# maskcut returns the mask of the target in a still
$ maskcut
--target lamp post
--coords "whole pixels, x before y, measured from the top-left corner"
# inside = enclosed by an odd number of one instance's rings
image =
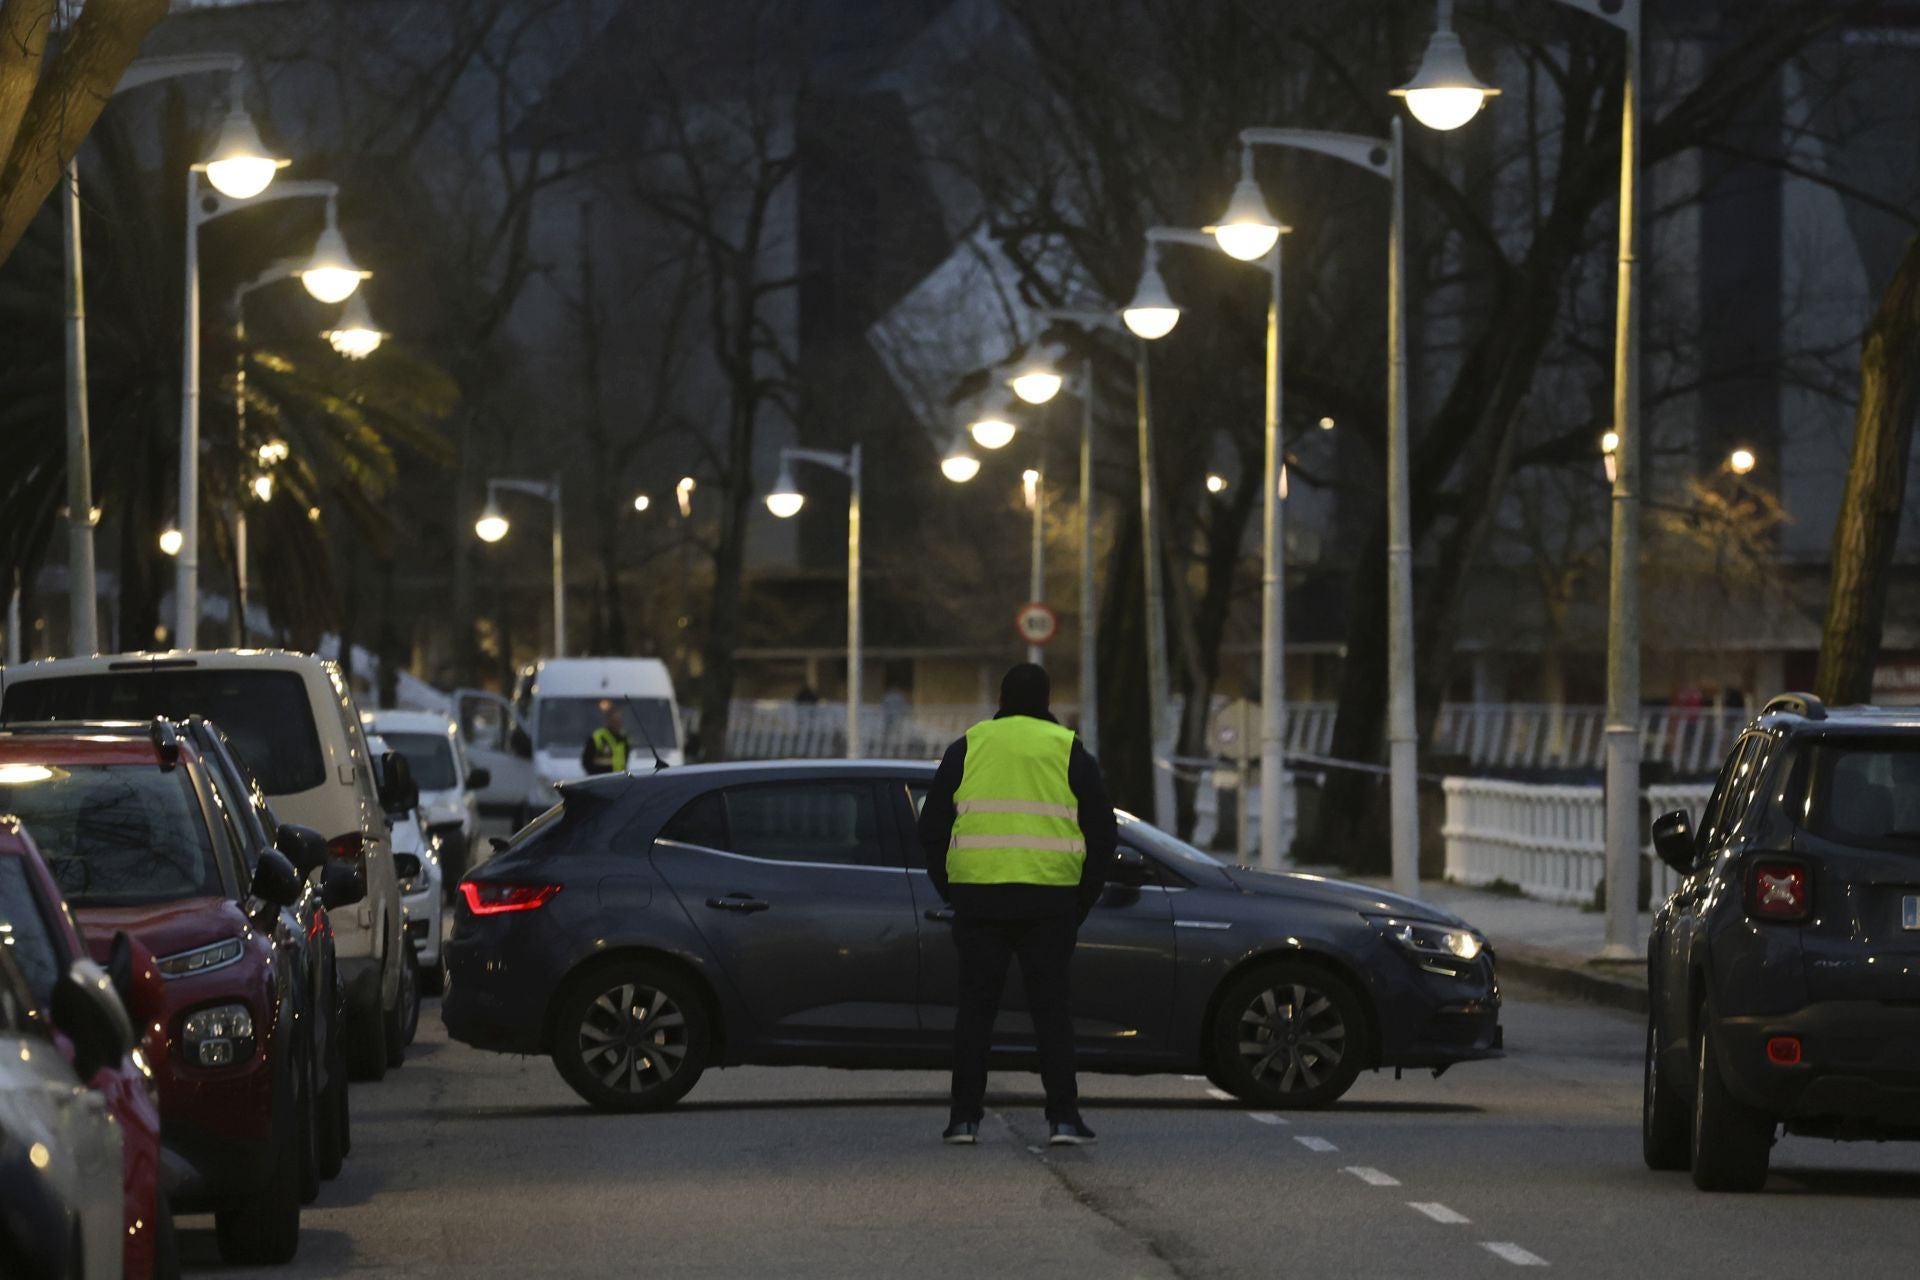
[[[76,656],[96,652],[99,647],[96,574],[93,535],[96,518],[92,501],[79,165],[77,154],[67,160],[62,204],[64,273],[67,328],[66,379],[69,647]],[[258,194],[288,161],[265,156],[256,131],[242,110],[239,74],[245,64],[239,54],[206,54],[140,59],[129,66],[109,96],[167,80],[202,74],[230,75],[230,112],[205,168],[217,190],[236,197]]]
[[[1029,602],[1045,603],[1044,555],[1044,506],[1043,471],[1036,469],[1029,469],[1023,472],[1023,496],[1031,518]],[[1044,654],[1043,646],[1029,643],[1026,660],[1037,665],[1042,661]]]
[[[1260,228],[1278,225],[1267,212],[1257,187],[1251,188],[1254,148],[1264,146],[1315,152],[1349,163],[1391,183],[1388,290],[1388,455],[1387,464],[1388,552],[1388,721],[1391,867],[1395,891],[1412,897],[1418,893],[1419,841],[1417,774],[1418,750],[1413,612],[1406,337],[1404,146],[1402,121],[1394,119],[1388,139],[1323,131],[1256,127],[1242,130],[1242,182],[1214,234],[1224,251],[1245,259],[1244,249],[1257,247]],[[1267,753],[1263,739],[1263,800]]]
[[[475,524],[475,535],[489,544],[501,541],[510,531],[511,525],[499,507],[497,496],[500,492],[520,493],[547,501],[552,507],[552,534],[551,539],[553,614],[553,657],[567,656],[564,605],[564,553],[562,492],[560,474],[556,471],[549,482],[525,479],[497,478],[488,480],[486,505]]]
[[[1160,307],[1173,307],[1157,271],[1158,245],[1169,242],[1211,249],[1232,246],[1236,258],[1252,250],[1269,276],[1270,288],[1266,330],[1266,386],[1262,509],[1261,782],[1260,832],[1263,849],[1273,851],[1275,862],[1283,855],[1282,838],[1286,716],[1284,658],[1285,615],[1284,444],[1282,429],[1282,269],[1281,238],[1289,229],[1272,220],[1252,179],[1250,157],[1243,154],[1243,175],[1222,225],[1212,231],[1157,227],[1149,230],[1146,268],[1128,320],[1146,303],[1150,329],[1164,322]],[[1155,619],[1162,615],[1156,572],[1149,577],[1150,608]],[[1143,468],[1149,465],[1143,396]],[[1169,332],[1179,317],[1176,307],[1160,333]],[[1165,681],[1165,659],[1162,655],[1159,680]]]
[[[1640,468],[1643,449],[1639,387],[1640,324],[1638,295],[1641,210],[1637,160],[1642,126],[1642,0],[1554,0],[1564,6],[1599,18],[1618,29],[1625,39],[1617,272],[1613,448],[1605,748],[1605,832],[1608,903],[1604,958],[1636,957],[1638,884],[1641,855],[1639,811],[1641,665],[1639,608]],[[1474,78],[1451,26],[1453,0],[1439,0],[1438,27],[1415,79],[1393,92],[1407,99],[1410,112],[1432,128],[1449,129],[1465,123],[1496,90]]]
[[[336,185],[328,181],[284,182],[264,191],[264,182],[243,198],[222,194],[217,184],[211,194],[201,192],[197,178],[190,172],[186,185],[185,319],[179,481],[179,516],[183,543],[176,567],[176,616],[173,647],[191,649],[196,644],[198,615],[200,340],[199,227],[235,211],[282,199],[319,198],[327,200],[326,224],[312,257],[296,272],[311,295],[323,301],[343,301],[369,273],[358,269],[348,257],[337,227],[335,209]],[[195,169],[208,169],[211,183],[213,166],[226,163],[224,150],[216,150],[216,159]],[[244,116],[230,115],[222,139],[232,130],[236,117],[252,131]]]
[[[781,470],[773,488],[765,498],[770,513],[783,520],[800,512],[806,499],[792,479],[791,466],[793,462],[809,462],[840,472],[851,482],[848,512],[848,547],[846,732],[847,756],[851,759],[861,756],[860,713],[862,700],[861,561],[861,447],[856,443],[845,453],[787,446],[781,450]]]

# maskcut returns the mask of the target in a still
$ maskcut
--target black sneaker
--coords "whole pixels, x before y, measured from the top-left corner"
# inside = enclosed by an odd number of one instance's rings
[[[976,1145],[980,1125],[976,1122],[960,1121],[955,1120],[947,1127],[942,1136],[943,1142],[948,1145]]]
[[[1091,1144],[1097,1141],[1097,1135],[1081,1121],[1077,1119],[1073,1121],[1050,1124],[1049,1145],[1054,1146]]]

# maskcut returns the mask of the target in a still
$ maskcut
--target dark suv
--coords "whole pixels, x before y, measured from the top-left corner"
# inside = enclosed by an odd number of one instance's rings
[[[1656,853],[1687,878],[1656,914],[1649,948],[1650,996],[1643,1116],[1644,1158],[1653,1169],[1691,1169],[1696,1185],[1707,1190],[1752,1191],[1764,1185],[1776,1131],[1838,1139],[1920,1139],[1920,709],[1826,708],[1811,695],[1788,694],[1770,701],[1730,754],[1697,828],[1685,812],[1667,813],[1652,824]]]

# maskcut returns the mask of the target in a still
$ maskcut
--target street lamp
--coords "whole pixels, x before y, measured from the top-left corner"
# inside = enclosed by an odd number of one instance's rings
[[[1252,148],[1243,145],[1241,152],[1241,175],[1227,208],[1216,225],[1208,229],[1215,238],[1221,250],[1237,260],[1251,262],[1265,257],[1275,246],[1281,233],[1280,223],[1270,212],[1254,176]]]
[[[1064,385],[1064,378],[1050,358],[1043,357],[1028,362],[1018,369],[1008,381],[1008,385],[1023,402],[1037,406],[1047,404],[1056,397]]]
[[[1342,161],[1389,181],[1391,206],[1388,252],[1388,447],[1387,451],[1388,571],[1388,720],[1391,866],[1396,891],[1411,896],[1418,892],[1419,833],[1417,764],[1418,742],[1415,681],[1406,338],[1405,207],[1404,129],[1396,118],[1386,139],[1317,130],[1250,128],[1241,131],[1243,174],[1250,172],[1252,148],[1266,146],[1313,152]],[[1263,741],[1263,824],[1279,812],[1266,800],[1264,772],[1269,753]],[[1450,18],[1449,0],[1443,0],[1442,18]],[[1332,418],[1321,418],[1321,429],[1331,429]],[[1275,742],[1272,754],[1277,758],[1282,744]]]
[[[1229,481],[1223,476],[1217,473],[1209,473],[1206,477],[1205,484],[1207,491],[1211,494],[1218,495],[1225,492],[1229,486]]]
[[[77,154],[66,159],[62,213],[67,321],[66,394],[70,647],[76,655],[98,650],[97,594],[93,531],[98,519],[93,513],[88,412],[82,235]],[[138,60],[130,65],[112,89],[111,95],[189,75],[222,74],[229,75],[229,111],[204,168],[214,189],[233,198],[257,196],[289,161],[266,153],[252,122],[243,111],[240,73],[245,63],[238,54],[200,54]]]
[[[940,463],[942,473],[950,481],[961,484],[968,483],[976,477],[981,467],[980,461],[967,447],[963,439],[957,438]]]
[[[158,545],[161,552],[170,557],[179,556],[184,540],[181,530],[176,527],[169,527],[160,534],[158,540]]]
[[[1638,956],[1637,894],[1641,849],[1639,814],[1641,744],[1640,735],[1641,668],[1639,602],[1641,418],[1639,294],[1641,213],[1638,166],[1642,124],[1642,0],[1554,0],[1565,7],[1602,19],[1624,36],[1613,428],[1619,438],[1612,473],[1605,747],[1605,874],[1609,887],[1604,958],[1625,959]],[[1439,127],[1465,107],[1470,92],[1479,100],[1498,92],[1467,75],[1425,80],[1426,65],[1402,91],[1417,119],[1427,121],[1413,94],[1431,88],[1452,89],[1458,105],[1434,124]],[[1439,26],[1428,54],[1458,39],[1451,34],[1452,0],[1439,0]],[[1464,54],[1456,68],[1438,67],[1438,72],[1464,70]]]
[[[355,292],[348,300],[339,320],[322,334],[336,352],[349,359],[361,359],[371,354],[380,347],[387,335],[374,324],[363,293]]]
[[[650,509],[650,497],[646,494],[642,493],[635,496],[632,501],[633,510],[642,514]]]
[[[338,228],[335,200],[329,198],[326,208],[326,223],[317,241],[311,259],[299,274],[304,286],[313,297],[324,303],[338,303],[347,299],[371,273],[358,268],[349,255],[344,239]]]
[[[805,500],[792,479],[791,466],[794,462],[810,462],[839,472],[849,478],[847,635],[846,738],[848,759],[861,756],[860,719],[862,674],[862,647],[860,591],[861,563],[861,448],[857,443],[846,454],[807,448],[786,447],[781,450],[781,469],[776,484],[766,499],[768,508],[777,518],[790,518],[801,510]]]
[[[1406,84],[1389,92],[1405,99],[1409,110],[1421,124],[1437,131],[1452,131],[1465,125],[1479,113],[1488,98],[1501,92],[1476,78],[1468,63],[1463,45],[1452,29],[1453,0],[1439,0],[1437,23],[1415,76]],[[1621,0],[1594,0],[1598,3],[1618,5]]]
[[[509,478],[489,478],[485,506],[474,527],[476,536],[491,545],[506,538],[511,526],[499,505],[498,494],[502,492],[518,493],[542,499],[552,506],[552,536],[551,541],[553,609],[553,656],[566,656],[563,520],[562,494],[560,477],[557,471],[549,482]]]
[[[1153,341],[1167,336],[1177,324],[1182,312],[1172,299],[1159,272],[1156,253],[1149,243],[1144,269],[1134,297],[1122,311],[1123,321],[1129,330],[1142,340]]]
[[[1745,476],[1752,472],[1758,463],[1754,450],[1744,447],[1740,447],[1733,450],[1728,459],[1728,468],[1736,476]]]
[[[975,442],[985,449],[998,450],[1011,443],[1017,432],[1016,424],[996,413],[988,413],[969,424],[968,430]]]

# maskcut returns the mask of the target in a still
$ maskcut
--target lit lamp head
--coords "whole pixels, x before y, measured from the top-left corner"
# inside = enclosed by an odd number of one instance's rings
[[[990,413],[969,424],[969,432],[976,443],[987,450],[998,450],[1011,443],[1018,431],[1014,423],[996,414]]]
[[[1171,298],[1150,250],[1148,263],[1133,299],[1122,312],[1122,318],[1128,329],[1141,339],[1150,341],[1160,339],[1172,331],[1180,319],[1181,311]]]
[[[772,490],[767,494],[765,500],[768,509],[776,518],[787,519],[798,514],[804,505],[805,497],[798,489],[787,466],[783,464]]]
[[[1602,435],[1601,446],[1603,457],[1603,464],[1607,480],[1610,484],[1616,482],[1618,471],[1618,454],[1620,443],[1620,437],[1617,431],[1609,430]]]
[[[358,268],[349,255],[344,239],[338,228],[334,204],[329,200],[327,207],[327,221],[308,263],[299,273],[303,284],[311,296],[324,303],[344,302],[371,273]]]
[[[483,541],[489,543],[497,543],[506,536],[510,528],[510,524],[493,499],[490,499],[474,527],[476,535]]]
[[[635,496],[632,502],[633,510],[638,513],[643,513],[650,509],[650,497],[643,493]]]
[[[975,478],[981,469],[981,462],[967,448],[963,440],[957,440],[953,446],[943,458],[940,465],[942,473],[950,482],[964,484]]]
[[[274,490],[274,481],[271,474],[262,472],[254,477],[250,486],[253,495],[262,502],[271,502]]]
[[[1437,131],[1450,131],[1465,125],[1479,113],[1487,100],[1501,91],[1479,80],[1470,69],[1463,45],[1452,28],[1452,0],[1440,0],[1438,25],[1427,46],[1419,68],[1409,82],[1389,92],[1405,99],[1409,110],[1420,123]]]
[[[1271,252],[1283,230],[1269,210],[1253,174],[1253,153],[1251,148],[1243,146],[1241,154],[1241,175],[1226,210],[1216,224],[1208,229],[1223,252],[1240,261],[1256,261]]]
[[[1735,475],[1744,476],[1752,472],[1757,464],[1757,457],[1753,450],[1740,446],[1732,451],[1728,460],[1728,468]]]
[[[158,544],[162,553],[171,557],[180,555],[184,542],[184,536],[178,528],[168,527],[159,535]]]
[[[1023,402],[1034,405],[1042,405],[1054,399],[1062,388],[1064,379],[1060,372],[1044,359],[1038,359],[1020,367],[1008,381],[1008,385]]]
[[[339,320],[332,328],[323,331],[322,335],[337,353],[349,359],[362,359],[378,349],[387,335],[373,323],[363,295],[356,291],[348,300]]]
[[[264,191],[280,169],[291,163],[288,159],[275,157],[268,153],[252,120],[242,108],[236,90],[232,108],[224,119],[208,159],[195,167],[204,171],[210,184],[221,194],[235,200],[250,199]]]
[[[1228,480],[1223,476],[1217,473],[1208,473],[1205,483],[1208,492],[1217,495],[1226,491],[1229,486]]]

